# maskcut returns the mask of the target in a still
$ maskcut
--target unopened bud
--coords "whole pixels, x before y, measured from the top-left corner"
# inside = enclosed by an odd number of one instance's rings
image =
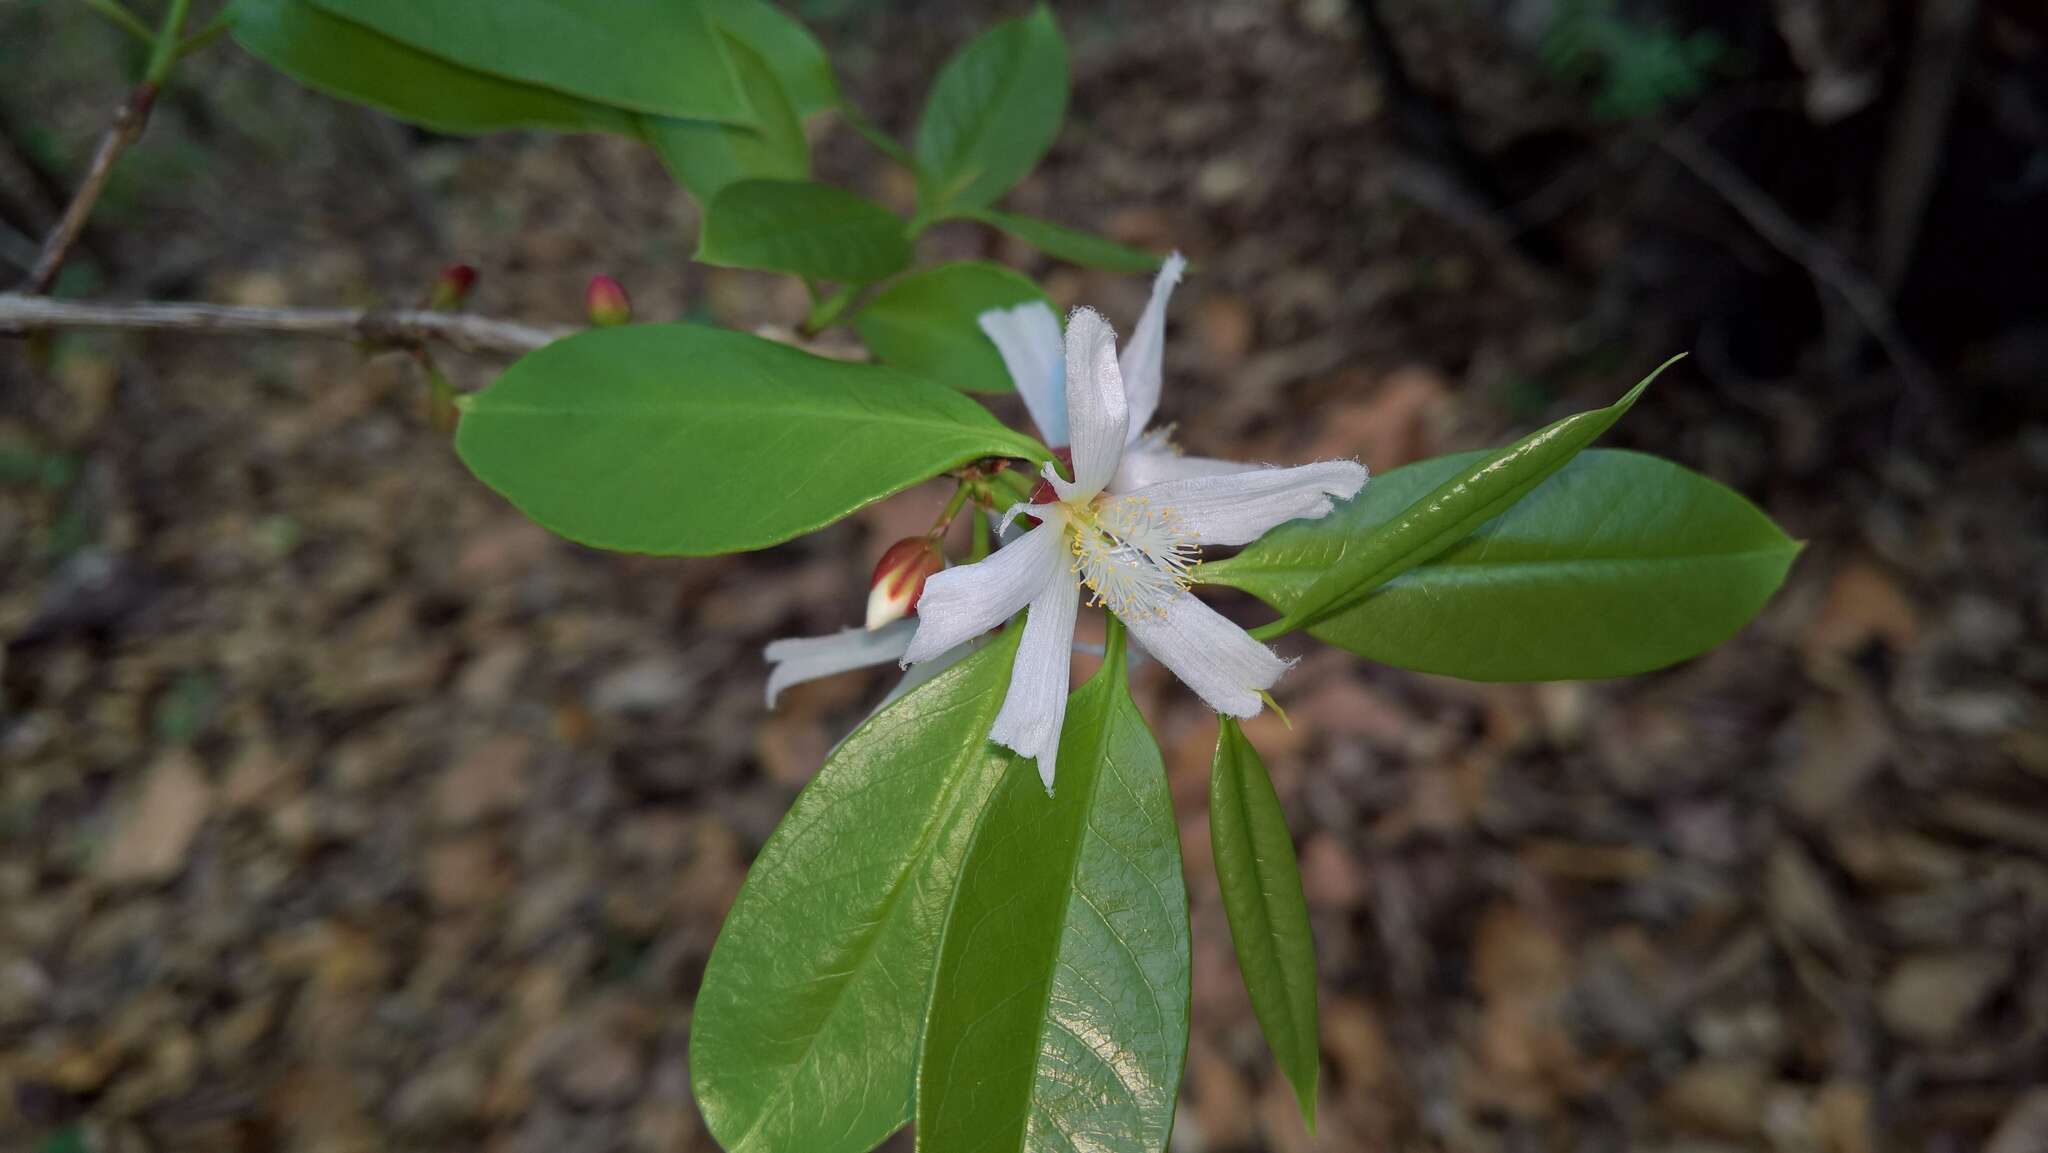
[[[452,264],[443,268],[430,289],[427,307],[434,311],[453,311],[463,304],[477,280],[477,271],[467,264]]]
[[[607,327],[627,324],[631,318],[631,304],[626,292],[618,281],[608,276],[601,275],[591,278],[586,291],[586,312],[592,326]]]
[[[914,611],[929,576],[943,570],[946,562],[937,541],[926,535],[900,540],[883,553],[873,573],[866,617],[866,628],[871,631],[901,619]]]

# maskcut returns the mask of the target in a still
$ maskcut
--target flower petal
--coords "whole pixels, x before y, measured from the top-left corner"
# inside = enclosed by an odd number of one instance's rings
[[[1059,525],[1042,524],[978,562],[952,568],[929,577],[917,608],[917,631],[901,660],[907,665],[928,660],[1003,623],[1030,602],[1054,579],[1070,582],[1064,533]]]
[[[1074,475],[1073,483],[1055,480],[1053,487],[1063,501],[1088,500],[1102,491],[1116,473],[1126,442],[1128,412],[1121,375],[1117,366],[1114,331],[1098,312],[1081,307],[1070,314],[1066,334],[1067,409]]]
[[[1181,454],[1171,446],[1163,430],[1155,430],[1127,448],[1115,477],[1109,487],[1110,491],[1121,494],[1167,481],[1196,477],[1226,475],[1256,470],[1265,467],[1260,464]]]
[[[1261,468],[1251,471],[1167,481],[1132,491],[1128,496],[1149,500],[1154,508],[1170,510],[1177,525],[1204,546],[1247,544],[1278,525],[1294,519],[1318,519],[1333,510],[1333,498],[1350,499],[1367,483],[1367,469],[1356,462],[1338,459],[1290,468]]]
[[[1171,600],[1162,614],[1136,614],[1124,620],[1132,636],[1216,711],[1238,717],[1256,716],[1261,707],[1260,692],[1270,688],[1291,665],[1245,631],[1191,594],[1183,592]]]
[[[979,328],[993,341],[1046,446],[1059,447],[1068,443],[1066,387],[1061,329],[1055,312],[1042,301],[1032,301],[1006,309],[991,309],[978,315]]]
[[[1057,755],[1069,688],[1075,623],[1080,599],[1080,585],[1071,579],[1052,582],[1031,602],[1003,704],[988,737],[1027,758],[1036,759],[1040,776],[1049,794],[1052,790]]]
[[[766,703],[771,709],[782,691],[790,686],[864,667],[882,665],[901,660],[917,628],[915,621],[904,619],[872,631],[855,627],[827,636],[779,639],[765,646],[764,657],[773,665],[766,687]]]
[[[1156,276],[1148,303],[1119,359],[1129,410],[1129,439],[1135,441],[1151,421],[1158,407],[1162,389],[1165,314],[1174,288],[1179,282],[1186,265],[1185,259],[1177,251],[1169,256]]]

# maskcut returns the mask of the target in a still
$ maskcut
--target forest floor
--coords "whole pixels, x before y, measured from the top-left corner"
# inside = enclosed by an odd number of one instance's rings
[[[1500,443],[1549,417],[1609,401],[1673,351],[1697,346],[1609,438],[1701,470],[1751,496],[1809,546],[1772,608],[1719,651],[1664,673],[1597,684],[1479,685],[1407,673],[1309,646],[1279,691],[1293,722],[1251,725],[1295,829],[1317,936],[1326,1061],[1319,1141],[1308,1138],[1242,993],[1209,864],[1205,808],[1214,719],[1155,666],[1138,677],[1180,812],[1195,935],[1194,1030],[1175,1150],[2039,1150],[2048,1146],[2048,445],[2038,344],[1994,343],[1934,357],[1931,393],[1884,356],[1814,352],[1805,311],[1747,300],[1676,254],[1703,249],[1800,285],[1810,278],[1635,125],[1591,121],[1581,99],[1489,23],[1388,5],[1418,85],[1452,92],[1472,152],[1505,173],[1521,217],[1493,210],[1415,140],[1416,109],[1363,47],[1345,4],[1307,0],[1069,14],[1075,83],[1067,130],[1012,205],[1196,261],[1173,307],[1164,413],[1192,452],[1287,461],[1356,454],[1378,473],[1433,453]],[[927,524],[945,495],[932,485],[771,552],[699,561],[606,556],[551,538],[470,478],[426,421],[413,362],[310,341],[108,337],[62,339],[40,367],[18,341],[0,350],[0,1148],[571,1153],[709,1149],[689,1093],[686,1035],[703,962],[750,859],[831,746],[883,693],[887,676],[849,675],[762,705],[763,642],[853,624],[878,550]],[[112,194],[71,290],[255,304],[406,303],[446,261],[479,268],[474,312],[571,324],[589,275],[619,277],[643,318],[790,326],[805,304],[787,282],[688,264],[697,217],[648,151],[618,139],[434,138],[300,90],[223,43],[194,60]],[[1,128],[75,164],[119,94],[119,42],[73,6],[0,14],[0,40],[33,34],[50,52],[0,86]],[[931,3],[852,11],[821,24],[849,89],[885,127],[907,134],[929,74],[990,12]],[[964,224],[928,236],[930,255],[1003,258],[1129,325],[1147,283],[1051,263]],[[914,190],[848,131],[824,128],[819,167],[896,206]],[[1786,354],[1768,376],[1722,345],[1730,315]],[[453,360],[456,378],[481,386],[492,364]]]

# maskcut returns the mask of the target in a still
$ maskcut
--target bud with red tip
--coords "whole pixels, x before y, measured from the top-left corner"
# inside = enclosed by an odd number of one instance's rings
[[[900,540],[885,551],[875,567],[867,608],[866,628],[871,631],[901,619],[914,611],[928,577],[945,569],[945,559],[937,541],[928,535]]]
[[[592,278],[587,287],[585,300],[587,316],[593,326],[606,327],[627,324],[631,318],[631,303],[620,282],[611,277],[600,275]]]
[[[432,311],[453,311],[461,306],[474,286],[477,279],[477,271],[467,264],[451,264],[442,269],[430,289],[427,306]]]

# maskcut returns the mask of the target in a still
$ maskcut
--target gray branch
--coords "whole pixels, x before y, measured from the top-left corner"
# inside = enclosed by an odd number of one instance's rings
[[[571,333],[571,329],[535,326],[483,317],[429,311],[331,308],[283,309],[176,303],[106,303],[67,300],[0,292],[0,334],[19,334],[39,331],[92,329],[199,333],[296,335],[346,340],[383,348],[419,348],[435,341],[468,353],[523,355]]]

